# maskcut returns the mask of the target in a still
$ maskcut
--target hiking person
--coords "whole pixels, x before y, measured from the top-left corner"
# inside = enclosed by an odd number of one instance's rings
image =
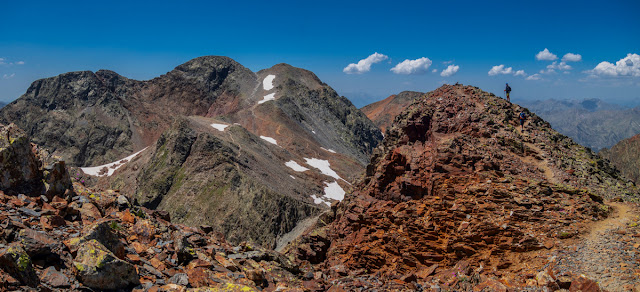
[[[523,110],[521,113],[520,111],[519,118],[520,123],[521,127],[521,130],[524,131],[524,126],[523,126],[525,121],[527,117],[526,113]]]
[[[506,92],[506,97],[507,101],[511,102],[510,101],[510,97],[511,87],[507,84],[509,83],[506,83],[506,87],[504,91]]]

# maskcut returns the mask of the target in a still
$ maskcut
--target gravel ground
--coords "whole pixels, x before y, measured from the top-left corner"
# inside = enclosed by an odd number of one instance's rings
[[[571,271],[578,271],[599,283],[602,288],[608,291],[640,291],[640,208],[636,205],[625,203],[610,203],[614,208],[614,213],[610,218],[595,224],[592,231],[574,243],[555,253],[557,274],[561,274]]]

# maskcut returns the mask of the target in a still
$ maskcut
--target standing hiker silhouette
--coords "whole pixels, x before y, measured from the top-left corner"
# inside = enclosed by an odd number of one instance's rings
[[[504,91],[506,92],[506,97],[507,101],[511,102],[510,101],[510,97],[511,87],[507,84],[509,83],[506,83],[506,87]]]

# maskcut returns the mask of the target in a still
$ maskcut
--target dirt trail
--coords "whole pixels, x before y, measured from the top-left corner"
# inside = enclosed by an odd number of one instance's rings
[[[609,291],[627,291],[640,290],[640,243],[640,228],[636,227],[640,220],[638,207],[627,203],[617,203],[613,202],[608,204],[614,208],[613,214],[607,219],[593,224],[590,232],[580,239],[573,245],[557,252],[559,270],[579,271],[588,277],[597,281],[601,287]]]

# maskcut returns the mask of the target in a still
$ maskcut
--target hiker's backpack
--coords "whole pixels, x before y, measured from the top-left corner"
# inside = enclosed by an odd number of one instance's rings
[[[526,114],[523,112],[522,111],[519,115],[519,117],[521,120],[525,120],[526,118]]]

